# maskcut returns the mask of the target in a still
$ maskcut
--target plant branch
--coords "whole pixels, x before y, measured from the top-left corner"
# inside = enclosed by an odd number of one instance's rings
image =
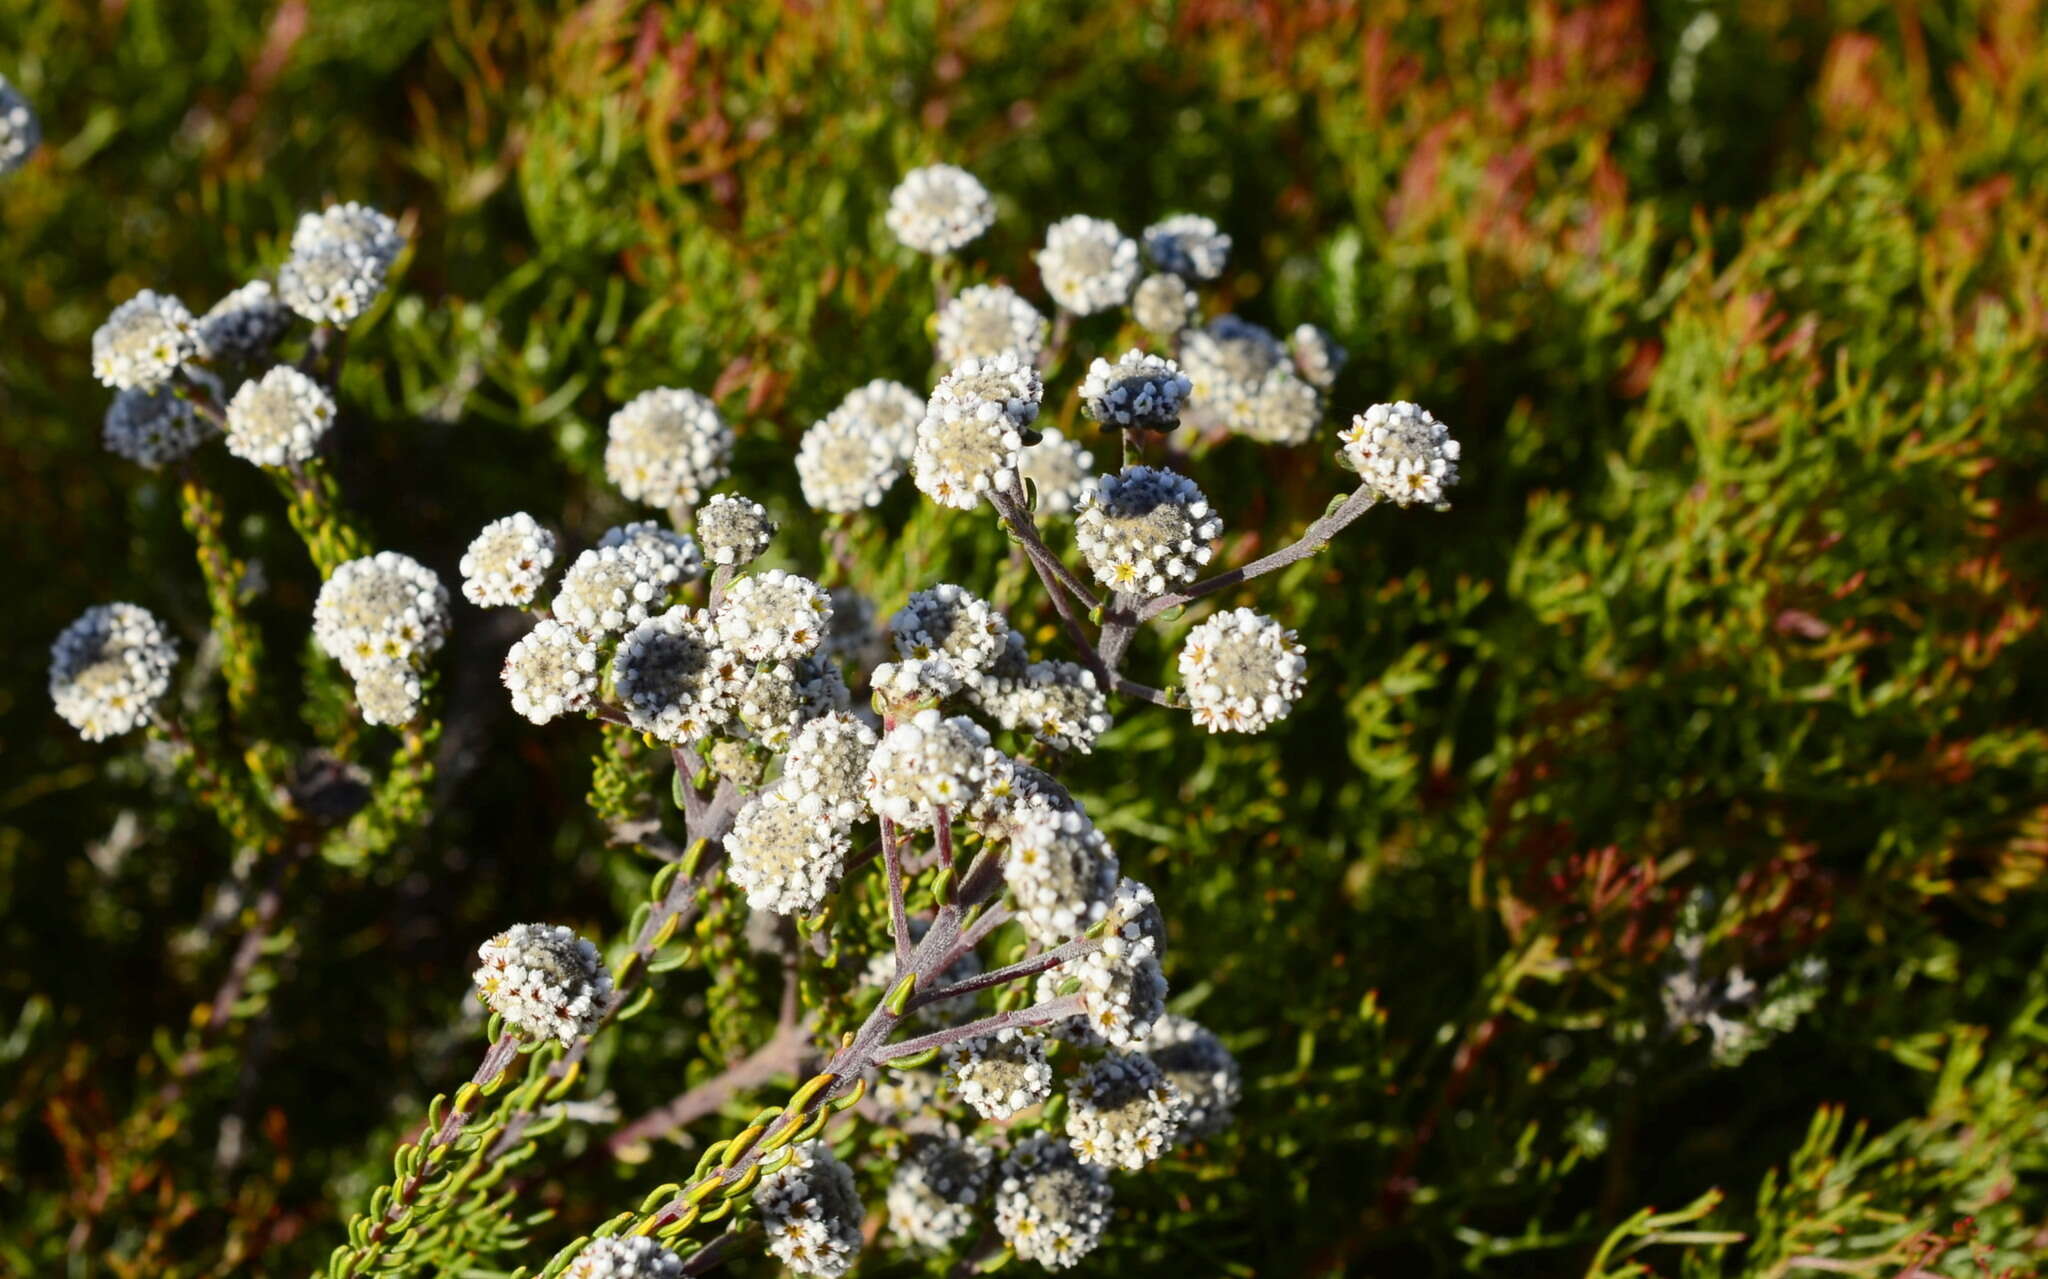
[[[1157,597],[1137,610],[1136,620],[1141,623],[1202,597],[1277,570],[1317,553],[1337,534],[1361,516],[1376,503],[1376,493],[1366,485],[1362,484],[1312,523],[1296,542],[1239,568],[1222,573],[1196,583],[1185,591]]]

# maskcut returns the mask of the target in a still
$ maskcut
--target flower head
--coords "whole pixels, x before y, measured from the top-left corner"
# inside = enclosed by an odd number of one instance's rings
[[[967,287],[938,311],[936,353],[940,363],[950,366],[968,358],[987,358],[1010,352],[1022,363],[1035,365],[1042,351],[1050,328],[1045,317],[1008,285],[988,284]]]
[[[599,653],[596,644],[559,620],[544,619],[509,648],[500,676],[510,695],[514,710],[534,724],[544,724],[564,714],[579,713],[589,708],[597,694]]]
[[[1243,607],[1215,614],[1189,631],[1177,663],[1196,722],[1212,731],[1258,732],[1286,717],[1302,692],[1307,663],[1291,629]]]
[[[464,597],[480,607],[526,607],[535,601],[556,557],[557,537],[523,511],[489,522],[470,543],[459,564]]]
[[[1180,1093],[1185,1106],[1182,1137],[1209,1136],[1228,1128],[1242,1094],[1242,1077],[1237,1061],[1212,1032],[1190,1019],[1171,1013],[1160,1016],[1143,1045],[1146,1053]]]
[[[908,462],[915,448],[918,425],[926,410],[926,399],[901,382],[878,378],[856,388],[844,397],[834,413],[850,426],[877,442],[897,462]]]
[[[1105,697],[1092,671],[1068,660],[1031,663],[1021,684],[1006,698],[1002,719],[1010,726],[1018,727],[1052,748],[1090,754],[1096,740],[1113,725]]]
[[[672,558],[636,544],[589,548],[574,560],[561,581],[552,605],[553,616],[587,635],[598,636],[620,632],[641,623],[663,607],[681,577]]]
[[[695,534],[702,545],[704,557],[713,565],[739,567],[750,563],[767,550],[777,531],[777,526],[763,506],[747,498],[721,493],[712,497],[696,512]]]
[[[1153,1060],[1139,1053],[1109,1055],[1089,1065],[1069,1084],[1066,1130],[1073,1153],[1086,1164],[1137,1171],[1172,1147],[1185,1116],[1185,1104],[1178,1089]]]
[[[211,424],[198,413],[193,403],[168,384],[151,387],[135,387],[117,392],[103,419],[102,442],[114,454],[153,470],[188,456],[214,434]]]
[[[1004,1028],[950,1044],[946,1050],[945,1077],[948,1084],[984,1118],[1000,1122],[1051,1097],[1053,1075],[1047,1060],[1045,1038],[1034,1031]]]
[[[1063,1139],[1042,1132],[1014,1145],[999,1170],[995,1200],[997,1230],[1020,1257],[1052,1269],[1070,1268],[1096,1247],[1109,1224],[1112,1193],[1104,1170],[1081,1162]]]
[[[293,313],[279,300],[269,281],[255,279],[228,293],[199,319],[199,345],[203,354],[215,360],[250,361],[267,354],[290,327]]]
[[[563,925],[519,924],[491,938],[478,949],[481,962],[473,977],[481,1001],[509,1025],[534,1039],[554,1038],[565,1044],[594,1031],[603,1017],[613,990],[613,980],[595,946]]]
[[[756,741],[773,752],[783,750],[795,732],[816,716],[846,709],[849,694],[836,665],[815,655],[788,662],[764,663],[747,676],[738,695],[737,718]]]
[[[1410,402],[1381,403],[1354,417],[1352,425],[1340,433],[1341,460],[1382,497],[1403,506],[1420,503],[1445,508],[1447,491],[1459,481],[1460,445],[1428,411]]]
[[[1036,419],[1044,389],[1036,370],[1006,353],[985,360],[970,358],[954,366],[933,391],[917,431],[912,467],[918,488],[943,505],[970,510],[988,493],[1014,487],[1023,431]]]
[[[990,742],[986,731],[963,715],[943,719],[936,709],[925,709],[902,721],[885,734],[870,759],[865,784],[867,802],[876,813],[903,826],[920,829],[932,826],[934,808],[943,807],[956,814],[974,801],[985,775],[983,755]]]
[[[1180,412],[1192,386],[1173,361],[1132,349],[1114,363],[1099,358],[1093,361],[1081,388],[1083,413],[1106,428],[1170,430],[1179,425]]]
[[[629,522],[607,530],[597,544],[599,548],[629,548],[648,556],[656,566],[656,574],[663,585],[690,580],[700,576],[703,566],[703,556],[694,537],[665,528],[655,520]]]
[[[316,642],[354,677],[382,663],[398,663],[417,668],[442,647],[449,627],[449,598],[437,574],[404,554],[387,551],[341,564],[323,585],[315,602],[313,628]]]
[[[1191,280],[1209,281],[1220,277],[1227,263],[1233,240],[1210,218],[1192,213],[1169,216],[1145,229],[1143,236],[1145,253],[1159,269]]]
[[[987,1190],[993,1159],[992,1149],[978,1142],[924,1133],[913,1138],[885,1197],[891,1231],[907,1246],[935,1252],[945,1250],[966,1236],[974,1225],[973,1209]]]
[[[815,510],[835,514],[853,513],[879,504],[902,473],[902,463],[891,445],[841,409],[818,421],[806,431],[799,445],[795,463],[804,500]]]
[[[317,322],[346,327],[368,310],[384,287],[389,271],[404,245],[392,218],[364,205],[349,203],[302,215],[293,233],[290,258],[278,270],[278,292],[285,304],[300,315]]]
[[[152,388],[170,379],[182,365],[200,354],[198,322],[179,299],[145,289],[117,307],[92,336],[92,366],[95,377],[103,384],[120,389]]]
[[[1161,339],[1174,337],[1195,322],[1199,299],[1181,276],[1168,272],[1160,272],[1145,277],[1136,288],[1131,301],[1132,318],[1146,331]]]
[[[88,741],[99,741],[128,732],[144,721],[168,690],[177,647],[159,620],[146,609],[130,603],[113,603],[91,607],[61,632],[51,647],[48,690],[57,713]]]
[[[614,413],[609,421],[605,463],[607,476],[628,499],[663,507],[694,505],[729,474],[733,433],[709,398],[695,391],[667,388],[645,391]]]
[[[1010,629],[1006,619],[989,603],[958,585],[945,583],[913,593],[903,608],[890,619],[890,628],[897,654],[910,659],[946,658],[963,680],[988,667],[1002,650]]]
[[[854,715],[842,711],[819,716],[806,723],[796,734],[784,758],[783,775],[803,794],[815,797],[822,811],[834,821],[847,826],[860,818],[865,808],[865,774],[878,740],[874,731]]]
[[[802,793],[787,779],[751,800],[734,821],[724,841],[728,856],[727,875],[746,895],[750,908],[786,915],[806,914],[817,909],[840,881],[849,849],[847,830],[816,797]]]
[[[680,605],[636,625],[620,643],[612,664],[612,681],[632,727],[673,744],[686,744],[725,725],[732,717],[745,671],[741,659],[717,642],[710,623],[702,613]]]
[[[335,401],[321,385],[289,365],[277,365],[258,378],[243,383],[226,408],[226,448],[236,456],[260,466],[282,467],[310,460],[336,417]]]
[[[884,221],[902,244],[916,251],[934,255],[954,252],[976,239],[994,223],[995,206],[987,190],[972,174],[956,166],[940,164],[911,170],[892,191]]]
[[[1123,305],[1139,278],[1138,247],[1110,221],[1076,214],[1052,224],[1036,259],[1044,286],[1058,306],[1077,315],[1087,315]]]
[[[1273,369],[1257,384],[1245,389],[1243,394],[1229,405],[1227,421],[1231,428],[1251,439],[1281,446],[1295,446],[1311,440],[1322,420],[1323,402],[1320,392],[1289,368],[1282,366]]]
[[[720,641],[747,661],[778,661],[808,656],[819,648],[830,625],[831,606],[828,594],[812,580],[776,569],[734,581],[714,617]]]
[[[1009,850],[1004,865],[1017,919],[1027,936],[1045,945],[1056,945],[1085,931],[1105,916],[1119,880],[1118,860],[1105,837],[1079,811],[1046,809],[1020,812],[1012,823]]]
[[[1304,323],[1294,328],[1288,339],[1288,349],[1296,370],[1303,379],[1320,391],[1329,392],[1349,356],[1329,332],[1313,325]]]
[[[1171,586],[1194,581],[1199,567],[1211,559],[1211,544],[1222,532],[1222,523],[1196,485],[1175,472],[1137,465],[1112,476],[1101,477],[1095,490],[1088,494],[1076,519],[1076,541],[1096,581],[1115,591],[1142,596],[1162,595]]]
[[[768,1250],[796,1274],[833,1279],[847,1272],[857,1259],[863,1243],[862,1224],[864,1212],[851,1171],[821,1140],[795,1146],[793,1157],[779,1169],[762,1177],[751,1198],[766,1233]]]
[[[562,1273],[564,1279],[679,1279],[683,1274],[683,1260],[677,1254],[652,1239],[638,1236],[611,1236],[594,1240],[581,1250]]]

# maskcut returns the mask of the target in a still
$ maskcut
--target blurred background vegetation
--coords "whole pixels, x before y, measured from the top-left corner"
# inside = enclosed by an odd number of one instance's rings
[[[2029,1273],[2048,1244],[2048,765],[2040,591],[2048,545],[2048,47],[2035,3],[1614,0],[1579,5],[1210,0],[1155,4],[813,0],[742,6],[470,0],[0,0],[0,68],[40,110],[46,145],[0,192],[0,484],[9,602],[0,619],[0,1271],[92,1273],[303,1272],[324,1256],[431,1094],[467,1076],[476,1043],[457,1015],[475,942],[511,919],[544,918],[607,934],[644,877],[586,816],[590,730],[533,731],[513,717],[493,676],[509,633],[460,603],[432,820],[368,867],[305,872],[269,1003],[183,1101],[149,1167],[122,1165],[114,1139],[217,974],[233,932],[214,913],[232,849],[141,745],[87,746],[54,719],[42,688],[48,640],[89,603],[130,598],[169,619],[203,672],[207,608],[173,483],[102,453],[88,338],[112,305],[148,286],[201,306],[278,260],[299,209],[355,198],[404,215],[414,247],[391,304],[351,346],[341,484],[374,538],[443,572],[483,521],[521,507],[586,536],[626,515],[597,464],[609,409],[657,383],[711,391],[741,431],[737,486],[787,517],[782,555],[817,563],[789,461],[801,429],[871,376],[929,384],[929,276],[881,227],[889,187],[915,163],[960,162],[998,193],[1001,219],[973,256],[1015,276],[1049,220],[1088,211],[1134,229],[1181,208],[1212,214],[1238,241],[1225,291],[1266,324],[1322,323],[1351,351],[1336,409],[1415,398],[1464,441],[1466,480],[1449,515],[1368,520],[1263,597],[1311,646],[1308,700],[1276,734],[1225,741],[1135,706],[1075,780],[1137,874],[1169,905],[1176,1004],[1218,1030],[1245,1063],[1248,1096],[1235,1134],[1120,1187],[1099,1274],[1577,1273]],[[1226,515],[1233,561],[1285,540],[1343,486],[1329,442],[1285,453],[1233,442],[1198,476]],[[746,1045],[746,963],[663,988],[713,1027],[598,1058],[589,1089],[635,1114]],[[277,650],[298,648],[317,581],[260,475],[215,451],[206,460]],[[999,546],[988,521],[918,509],[906,487],[856,537],[883,601]],[[603,1166],[539,1178],[533,1255],[479,1258],[480,1272],[533,1260],[678,1172]],[[1779,981],[1826,965],[1818,1000],[1758,1018],[1732,1052],[1667,1007],[1675,979]],[[589,1139],[572,1125],[540,1169]]]

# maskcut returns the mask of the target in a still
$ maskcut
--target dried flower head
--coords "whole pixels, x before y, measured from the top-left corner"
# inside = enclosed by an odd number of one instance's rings
[[[212,425],[198,413],[193,403],[172,386],[163,384],[152,387],[136,387],[117,392],[103,419],[102,441],[109,452],[153,470],[186,457],[213,435]]]
[[[1288,339],[1288,349],[1295,367],[1301,378],[1320,391],[1329,392],[1347,361],[1348,354],[1329,332],[1314,325],[1304,323],[1294,328]]]
[[[945,583],[913,593],[905,605],[890,619],[890,629],[897,653],[904,658],[924,659],[943,656],[964,679],[988,667],[1002,650],[1009,628],[1007,620],[989,603],[958,585]]]
[[[1198,314],[1198,297],[1181,276],[1167,271],[1146,276],[1135,289],[1131,305],[1132,318],[1142,328],[1156,337],[1172,338],[1193,324]]]
[[[1306,667],[1304,652],[1294,633],[1273,620],[1242,607],[1213,615],[1190,630],[1178,658],[1178,667],[1195,721],[1212,731],[1258,732],[1286,717],[1302,692]]]
[[[536,1040],[554,1038],[565,1044],[594,1031],[603,1018],[613,991],[613,982],[596,947],[563,925],[519,924],[491,938],[479,948],[480,965],[473,978],[480,999],[487,1008],[503,1017],[509,1026]]]
[[[631,545],[589,548],[576,558],[564,575],[552,605],[554,617],[593,637],[616,633],[646,621],[649,616],[663,607],[679,577],[672,563],[651,550]]]
[[[24,96],[4,76],[0,76],[0,178],[22,169],[42,140],[40,121]]]
[[[970,286],[948,301],[938,312],[936,352],[939,363],[950,366],[968,358],[987,358],[1008,352],[1024,364],[1035,364],[1043,350],[1049,329],[1047,319],[1010,287],[999,283]]]
[[[663,507],[692,506],[729,474],[733,433],[709,398],[692,390],[657,388],[642,393],[611,415],[604,461],[608,478],[629,499]]]
[[[947,1084],[984,1118],[1000,1122],[1051,1097],[1053,1073],[1047,1060],[1045,1037],[1033,1031],[1005,1028],[959,1041],[947,1047],[944,1070]]]
[[[776,569],[733,582],[714,618],[720,641],[748,662],[790,660],[808,655],[818,650],[829,627],[832,608],[828,594],[812,580]]]
[[[710,622],[702,612],[680,605],[636,625],[621,641],[612,663],[612,684],[633,727],[672,744],[685,744],[723,727],[732,717],[744,675],[742,660],[716,641]]]
[[[1007,353],[984,360],[970,358],[956,365],[936,386],[918,426],[912,466],[918,489],[942,504],[960,509],[973,509],[989,491],[1013,488],[1023,432],[1036,418],[1044,390],[1036,370]]]
[[[840,881],[849,849],[847,830],[815,796],[802,793],[788,779],[751,800],[739,814],[725,838],[729,877],[745,894],[750,907],[783,915],[800,915],[816,910]]]
[[[816,511],[832,514],[853,513],[879,504],[902,473],[902,463],[892,446],[850,415],[838,410],[812,425],[803,435],[794,461],[805,502]]]
[[[269,281],[255,280],[245,284],[226,295],[199,319],[199,345],[201,352],[211,359],[244,362],[266,356],[291,325],[294,314],[279,300]]]
[[[470,543],[459,564],[463,594],[471,602],[482,607],[526,607],[535,601],[556,557],[556,536],[523,511],[488,523]]]
[[[1170,586],[1192,582],[1212,553],[1210,545],[1222,532],[1222,524],[1199,489],[1185,477],[1167,470],[1135,465],[1115,475],[1101,477],[1095,490],[1087,495],[1076,518],[1076,542],[1097,581],[1115,591],[1142,596],[1162,595]]]
[[[417,672],[409,664],[398,661],[374,662],[354,673],[353,678],[356,700],[364,721],[369,724],[395,727],[410,723],[419,713],[423,696],[423,684]]]
[[[974,801],[984,777],[983,756],[990,743],[987,731],[962,715],[943,719],[935,709],[924,709],[887,732],[870,759],[865,785],[868,804],[877,814],[906,827],[922,829],[932,825],[932,810],[939,806],[958,813]]]
[[[900,242],[918,252],[937,255],[954,252],[975,240],[994,223],[995,205],[988,191],[972,174],[956,166],[940,164],[911,170],[892,191],[884,221]]]
[[[594,1240],[581,1250],[562,1273],[562,1279],[679,1279],[684,1274],[682,1257],[652,1239],[638,1236],[611,1236]]]
[[[777,531],[777,526],[761,504],[737,495],[719,494],[712,497],[696,512],[695,534],[701,543],[704,557],[714,566],[741,567],[752,562],[767,550]]]
[[[864,1213],[851,1170],[832,1153],[826,1142],[816,1141],[795,1147],[792,1159],[776,1171],[763,1176],[753,1192],[752,1202],[766,1232],[769,1251],[796,1274],[834,1279],[850,1270],[863,1244],[862,1224]]]
[[[145,720],[168,690],[177,647],[159,620],[149,611],[134,604],[119,602],[91,607],[61,632],[51,647],[47,688],[57,713],[89,742],[127,733]]]
[[[376,664],[395,663],[418,667],[444,645],[449,625],[449,596],[436,573],[402,553],[387,551],[341,564],[321,587],[314,607],[314,635],[321,648],[355,677]]]
[[[1143,234],[1145,252],[1158,269],[1195,281],[1211,281],[1220,276],[1227,264],[1233,240],[1211,218],[1193,214],[1178,214],[1147,227]]]
[[[1124,305],[1139,275],[1138,246],[1107,220],[1074,214],[1049,226],[1044,246],[1035,255],[1044,287],[1059,307],[1078,315],[1087,315]]]
[[[1011,825],[1010,844],[1004,867],[1018,922],[1029,938],[1047,945],[1056,945],[1085,931],[1105,915],[1119,881],[1118,861],[1106,838],[1079,811],[1043,809],[1018,813]]]
[[[1181,408],[1190,393],[1191,384],[1173,361],[1132,349],[1114,363],[1098,358],[1092,362],[1081,389],[1083,413],[1106,428],[1170,430],[1178,426]]]
[[[509,648],[500,677],[510,695],[514,710],[534,724],[543,724],[565,714],[581,713],[591,706],[597,694],[599,654],[596,644],[559,620],[544,619]]]
[[[180,299],[145,289],[116,308],[94,334],[92,341],[92,366],[95,377],[103,384],[120,389],[152,388],[170,379],[183,364],[199,355],[198,323]]]
[[[1058,428],[1045,428],[1038,443],[1027,446],[1019,452],[1018,473],[1030,483],[1036,495],[1036,514],[1043,516],[1070,515],[1094,484],[1093,455],[1076,440],[1068,440]]]
[[[336,403],[323,386],[289,365],[276,365],[259,378],[244,382],[227,404],[225,448],[234,455],[261,467],[283,467],[311,460],[336,417]]]
[[[865,775],[878,740],[876,733],[852,713],[838,712],[818,716],[807,723],[796,733],[784,759],[783,774],[801,793],[815,798],[823,812],[836,823],[848,826],[859,819],[865,810]]]
[[[1403,506],[1421,503],[1447,509],[1446,493],[1459,479],[1460,445],[1428,411],[1410,402],[1378,403],[1354,418],[1351,426],[1340,433],[1340,459],[1380,496]]]
[[[1144,1050],[1180,1093],[1185,1107],[1181,1135],[1183,1139],[1214,1135],[1229,1127],[1242,1094],[1242,1075],[1236,1059],[1213,1033],[1189,1018],[1169,1013],[1159,1018],[1144,1043]]]
[[[1172,1147],[1185,1115],[1185,1104],[1177,1088],[1154,1061],[1140,1053],[1109,1055],[1085,1067],[1067,1088],[1068,1108],[1066,1131],[1074,1154],[1086,1164],[1137,1171]]]
[[[885,1197],[891,1232],[906,1246],[933,1252],[944,1251],[965,1237],[974,1228],[974,1209],[987,1189],[994,1155],[990,1148],[974,1140],[959,1140],[937,1134],[922,1134],[913,1138]]]
[[[1079,1161],[1065,1141],[1043,1132],[1016,1144],[1000,1167],[995,1198],[996,1228],[1020,1258],[1057,1270],[1072,1267],[1097,1246],[1109,1223],[1112,1194],[1105,1171]]]

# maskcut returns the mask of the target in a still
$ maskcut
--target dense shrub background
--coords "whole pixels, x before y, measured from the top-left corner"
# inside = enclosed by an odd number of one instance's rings
[[[740,487],[792,517],[782,552],[811,556],[789,458],[802,427],[870,376],[927,381],[927,274],[882,229],[879,209],[903,168],[941,158],[971,166],[1000,196],[1002,219],[976,255],[1012,273],[1050,219],[1083,210],[1135,227],[1180,207],[1211,213],[1238,237],[1230,289],[1264,322],[1320,321],[1354,352],[1335,403],[1417,398],[1464,440],[1467,480],[1450,515],[1375,520],[1285,577],[1268,606],[1312,640],[1310,698],[1280,734],[1215,741],[1135,707],[1077,780],[1132,867],[1171,907],[1175,993],[1241,1055],[1249,1087],[1238,1130],[1196,1166],[1128,1180],[1098,1274],[1615,1273],[1752,1274],[2026,1271],[2048,1243],[2048,766],[2039,590],[2048,546],[2048,45],[2036,4],[1351,4],[1339,0],[694,6],[414,0],[0,0],[0,67],[42,111],[46,148],[0,191],[0,469],[9,605],[0,615],[0,1271],[74,1274],[309,1270],[434,1093],[466,1077],[476,1051],[455,1017],[475,941],[508,920],[538,916],[610,931],[643,872],[603,845],[583,807],[590,738],[515,721],[493,676],[508,634],[460,610],[433,820],[367,868],[309,867],[297,880],[271,1008],[222,1049],[145,1167],[123,1162],[119,1133],[222,964],[235,930],[211,913],[234,850],[133,742],[92,748],[62,730],[41,690],[47,641],[88,603],[137,599],[201,651],[208,611],[172,483],[103,454],[87,340],[110,307],[144,285],[203,304],[278,259],[297,209],[344,197],[406,212],[415,247],[393,304],[351,349],[341,483],[373,534],[447,574],[484,520],[522,506],[590,533],[624,514],[596,462],[609,409],[655,383],[713,389],[741,430]],[[1668,1024],[1659,999],[1685,903],[1706,921],[1705,968],[1771,978],[1814,956],[1828,965],[1819,1006],[1735,1066]],[[1325,447],[1283,454],[1234,445],[1208,471],[1239,559],[1301,527],[1342,484]],[[255,615],[288,659],[318,585],[262,477],[215,451],[204,465],[230,499],[229,538],[262,572]],[[591,1085],[635,1114],[728,1056],[748,977],[677,974],[662,998],[729,1008],[705,1034],[597,1060]],[[901,494],[856,539],[884,598],[999,544],[989,521],[940,515]],[[529,1263],[670,1174],[598,1164],[533,1188],[559,1217],[536,1227]]]

